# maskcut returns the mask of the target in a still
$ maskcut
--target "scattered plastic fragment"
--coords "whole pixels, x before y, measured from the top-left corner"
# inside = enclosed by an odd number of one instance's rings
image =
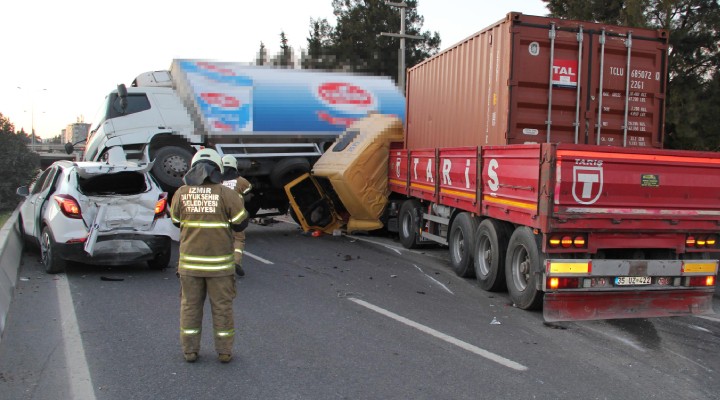
[[[120,278],[110,277],[102,276],[99,278],[103,281],[124,281],[124,278]]]
[[[27,277],[20,277],[19,280],[22,281],[28,281],[31,280]]]
[[[493,317],[492,321],[489,323],[492,325],[500,325],[501,323],[502,322],[498,321],[496,317]]]

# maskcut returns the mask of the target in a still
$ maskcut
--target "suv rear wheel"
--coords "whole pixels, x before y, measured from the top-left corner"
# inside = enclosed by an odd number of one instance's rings
[[[67,262],[60,257],[57,246],[48,227],[44,227],[42,231],[40,242],[40,246],[41,260],[46,272],[50,274],[54,274],[64,272],[66,267]]]

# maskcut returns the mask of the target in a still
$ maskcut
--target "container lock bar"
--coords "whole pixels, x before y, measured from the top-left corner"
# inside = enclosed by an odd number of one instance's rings
[[[553,80],[554,53],[555,49],[555,44],[556,32],[555,23],[551,23],[551,28],[549,32],[550,46],[550,54],[549,77],[549,82],[548,105],[548,112],[546,124],[547,124],[546,141],[548,143],[550,143],[550,137],[552,121],[551,115],[552,111],[552,102]]]
[[[575,144],[578,144],[579,137],[579,132],[580,104],[580,97],[582,77],[582,66],[583,44],[583,27],[579,26],[579,31],[577,35],[577,40],[579,44],[578,53],[578,62],[577,81],[576,104],[576,112],[574,125],[575,129]]]
[[[628,118],[629,112],[629,105],[630,83],[631,52],[632,48],[632,32],[629,32],[625,44],[627,48],[627,57],[626,80],[625,107],[623,132],[623,147],[627,147]]]
[[[600,146],[601,133],[602,121],[603,99],[603,91],[604,69],[604,59],[605,51],[606,35],[604,27],[599,41],[601,45],[600,64],[599,88],[598,93],[598,110],[597,125],[596,144]]]

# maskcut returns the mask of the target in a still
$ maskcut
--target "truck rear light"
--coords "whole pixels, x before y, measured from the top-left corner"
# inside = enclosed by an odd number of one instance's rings
[[[168,193],[167,192],[163,192],[163,193],[159,195],[158,201],[156,203],[154,211],[155,214],[154,219],[156,220],[163,217],[166,212],[167,208],[167,197]]]
[[[694,276],[692,277],[688,277],[686,286],[695,287],[707,287],[715,285],[715,276]]]
[[[547,280],[547,288],[551,290],[579,288],[579,282],[580,282],[579,278],[563,277],[549,277]]]
[[[717,242],[717,237],[713,235],[702,235],[692,234],[687,236],[686,241],[686,246],[692,248],[716,248]]]
[[[74,219],[82,219],[81,211],[80,207],[78,203],[72,196],[63,194],[53,195],[54,199],[58,204],[61,211],[66,217]]]
[[[573,247],[578,248],[582,248],[586,247],[586,240],[585,236],[581,235],[554,235],[549,237],[548,242],[549,247],[554,248],[562,247],[563,248],[568,248]]]
[[[69,244],[82,243],[86,242],[87,238],[88,237],[85,237],[81,238],[71,239],[67,241],[66,240],[66,244]]]

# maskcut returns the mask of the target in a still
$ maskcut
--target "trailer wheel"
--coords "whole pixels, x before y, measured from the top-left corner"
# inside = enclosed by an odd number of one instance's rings
[[[538,272],[542,262],[538,244],[530,228],[526,227],[520,227],[515,230],[510,239],[506,259],[505,274],[508,291],[511,299],[517,307],[527,310],[536,309],[540,307],[543,297],[543,292],[537,289]]]
[[[473,259],[473,246],[475,242],[474,237],[478,224],[477,220],[468,213],[464,212],[457,215],[450,229],[448,244],[449,248],[451,265],[454,271],[458,276],[470,278],[474,276]]]
[[[406,248],[410,249],[417,248],[419,245],[418,241],[420,225],[420,221],[417,214],[417,210],[421,208],[420,203],[416,200],[409,200],[402,203],[399,214],[400,225],[399,228],[399,236],[401,244]]]
[[[508,247],[509,235],[504,226],[496,220],[490,219],[485,219],[480,224],[475,234],[476,241],[473,253],[475,274],[477,278],[479,286],[484,290],[493,292],[502,290],[506,288],[505,269],[505,257]]]
[[[190,151],[184,148],[170,145],[162,147],[155,153],[154,162],[152,169],[153,176],[158,180],[163,190],[175,192],[173,191],[183,185],[182,179],[190,166],[192,155]]]

